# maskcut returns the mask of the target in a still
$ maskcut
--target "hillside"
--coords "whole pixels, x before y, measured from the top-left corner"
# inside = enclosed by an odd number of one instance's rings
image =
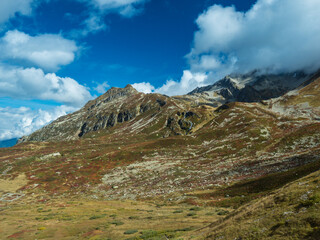
[[[319,227],[320,223],[320,170],[290,183],[272,192],[266,196],[253,201],[239,208],[223,220],[219,220],[199,230],[190,233],[193,237],[187,239],[312,239],[316,240],[319,239],[320,233]],[[317,169],[320,169],[318,164]]]
[[[252,215],[262,216],[264,207],[255,207],[279,194],[289,195],[288,189],[296,184],[296,180],[318,170],[320,150],[320,115],[318,103],[320,78],[315,75],[306,79],[302,85],[299,79],[295,84],[301,86],[277,98],[254,102],[240,102],[220,103],[217,107],[187,96],[171,97],[158,94],[141,94],[129,85],[124,88],[111,88],[107,93],[88,103],[79,111],[60,118],[42,129],[21,139],[19,144],[10,149],[0,149],[0,211],[6,215],[0,226],[0,233],[5,237],[33,239],[36,235],[43,238],[92,239],[164,239],[187,238],[191,236],[216,238],[222,234],[209,223],[214,222],[231,227],[224,239],[245,238],[252,229],[245,228],[241,231],[227,221],[234,218],[250,222]],[[22,226],[18,228],[16,212],[24,214]],[[252,209],[248,218],[239,218],[248,208]],[[291,209],[290,201],[283,201],[283,209]],[[271,229],[276,223],[265,223],[267,229]],[[281,228],[286,234],[289,230],[285,223]],[[312,191],[313,183],[304,185]],[[260,233],[251,239],[261,239]],[[316,231],[317,224],[308,232]],[[312,214],[318,209],[310,208]],[[289,187],[282,188],[286,183]]]

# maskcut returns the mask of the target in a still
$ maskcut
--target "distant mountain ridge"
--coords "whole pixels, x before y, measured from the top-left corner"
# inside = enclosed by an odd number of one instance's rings
[[[301,72],[297,72],[288,74],[260,74],[256,71],[246,74],[235,74],[229,75],[213,84],[208,86],[197,88],[187,94],[195,98],[201,98],[206,100],[216,106],[229,102],[257,102],[261,100],[266,100],[278,97],[298,87],[311,77],[312,75]]]

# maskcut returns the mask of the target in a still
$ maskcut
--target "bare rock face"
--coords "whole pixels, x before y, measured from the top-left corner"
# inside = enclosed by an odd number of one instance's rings
[[[262,75],[256,71],[249,74],[242,75],[238,74],[234,74],[226,77],[212,85],[199,88],[197,88],[187,95],[205,99],[209,102],[217,106],[229,102],[256,102],[278,97],[298,87],[311,76],[301,72],[288,74],[276,74]]]

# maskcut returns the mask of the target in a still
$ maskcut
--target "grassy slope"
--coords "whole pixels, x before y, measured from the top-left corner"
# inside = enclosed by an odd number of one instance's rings
[[[319,166],[314,166],[313,170],[317,172],[315,172],[289,183],[278,189],[239,208],[224,219],[211,224],[207,227],[192,233],[193,239],[290,239],[319,239],[320,233],[320,175]],[[307,167],[294,170],[284,174],[276,175],[271,175],[262,179],[235,185],[227,190],[233,192],[242,192],[244,186],[252,192],[263,191],[269,191],[269,189],[277,185],[279,186],[295,178],[296,173],[298,176],[311,170]]]

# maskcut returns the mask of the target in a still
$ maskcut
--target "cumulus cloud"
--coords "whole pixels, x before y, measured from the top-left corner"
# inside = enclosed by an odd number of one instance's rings
[[[165,84],[158,88],[156,88],[149,83],[148,82],[136,83],[131,85],[136,89],[141,92],[148,93],[153,93],[151,92],[159,93],[171,96],[176,95],[181,95],[191,91],[196,87],[205,85],[205,83],[207,79],[207,75],[203,73],[193,73],[189,70],[185,70],[182,77],[180,81],[168,80]]]
[[[68,77],[64,78],[60,77],[53,73],[45,74],[42,69],[32,68],[26,68],[2,65],[0,65],[0,97],[11,97],[15,99],[31,99],[50,100],[74,106],[80,106],[93,97],[86,88],[73,79]]]
[[[77,110],[77,108],[62,105],[48,110],[41,110],[43,109],[34,110],[25,107],[15,108],[5,107],[7,108],[0,108],[0,120],[1,124],[0,129],[0,140],[23,137],[21,136],[28,135],[37,130],[61,116],[65,115],[73,111]]]
[[[177,81],[169,80],[161,87],[155,90],[155,92],[168,95],[170,96],[175,95],[180,95],[185,94],[191,91],[195,88],[199,86],[204,86],[207,79],[207,75],[204,73],[199,72],[197,73],[193,73],[189,70],[185,70],[180,80],[181,81]]]
[[[144,93],[152,93],[155,89],[154,85],[153,87],[149,82],[144,82],[140,83],[136,83],[131,85],[138,91]]]
[[[239,12],[233,7],[223,7],[219,5],[213,5],[209,9],[199,16],[196,22],[199,28],[194,37],[194,45],[188,57],[192,71],[212,72],[219,75],[220,71],[227,72],[247,72],[256,69],[261,69],[273,72],[290,72],[298,70],[314,71],[320,67],[320,20],[318,16],[320,11],[320,2],[316,0],[258,0],[248,12]]]
[[[21,32],[17,30],[9,31],[0,39],[0,59],[12,62],[13,63],[20,63],[40,67],[46,70],[54,71],[58,69],[62,66],[69,64],[74,61],[75,53],[79,50],[75,42],[71,40],[66,39],[59,35],[49,34],[44,34],[36,36],[31,36],[25,33]]]
[[[30,15],[32,11],[31,4],[34,1],[32,0],[1,0],[0,15],[0,24],[1,24],[13,17],[18,13],[24,15]]]

